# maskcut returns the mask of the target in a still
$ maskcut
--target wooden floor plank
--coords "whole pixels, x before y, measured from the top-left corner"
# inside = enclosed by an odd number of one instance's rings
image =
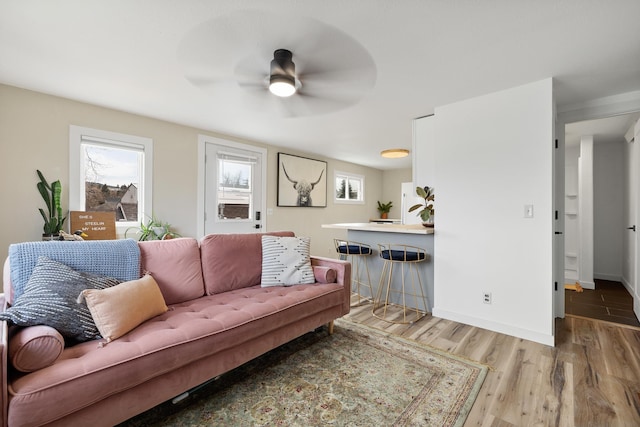
[[[466,358],[488,364],[491,368],[465,423],[465,427],[550,426],[572,427],[593,426],[640,426],[640,329],[576,317],[556,320],[556,346],[552,347],[439,318],[429,315],[413,324],[397,325],[377,319],[371,315],[371,305],[353,308],[347,317],[353,321],[405,337]]]

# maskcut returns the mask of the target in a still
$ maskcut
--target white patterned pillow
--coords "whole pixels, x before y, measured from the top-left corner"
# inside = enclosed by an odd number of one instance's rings
[[[310,260],[310,237],[292,237],[262,236],[262,263],[261,286],[264,287],[315,283],[315,279]]]
[[[63,337],[78,342],[100,338],[100,334],[86,305],[77,303],[78,295],[85,289],[102,289],[117,285],[122,281],[111,277],[96,275],[77,271],[66,265],[44,256],[40,256],[22,294],[16,298],[13,305],[0,314],[0,319],[5,320],[19,326],[47,325],[57,330]]]

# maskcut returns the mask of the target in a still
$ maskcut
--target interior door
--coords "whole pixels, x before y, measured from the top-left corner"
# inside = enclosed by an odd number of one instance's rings
[[[565,273],[565,196],[566,192],[565,185],[565,137],[564,122],[555,121],[554,126],[556,139],[553,142],[553,199],[553,282],[554,289],[553,296],[553,318],[564,318],[565,314],[565,295],[564,291]],[[553,324],[555,330],[555,321]]]
[[[640,119],[635,123],[634,136],[634,142],[632,143],[633,167],[634,172],[632,181],[635,185],[635,199],[633,204],[635,224],[630,225],[631,229],[628,232],[632,234],[633,244],[629,247],[634,248],[635,252],[633,259],[635,261],[632,270],[635,274],[632,282],[634,287],[633,298],[633,309],[636,316],[640,319],[640,237],[638,227],[640,227],[640,146]]]
[[[255,150],[240,144],[232,144],[206,143],[205,147],[204,230],[205,234],[218,233],[247,233],[259,231],[265,226],[265,196],[266,192],[264,162],[265,151],[255,146]]]

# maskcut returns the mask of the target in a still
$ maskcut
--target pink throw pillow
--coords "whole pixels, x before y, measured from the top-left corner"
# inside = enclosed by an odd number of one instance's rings
[[[16,370],[23,372],[33,372],[53,364],[57,360],[64,350],[64,339],[60,333],[55,329],[51,327],[42,325],[17,328],[9,342],[9,359]]]
[[[313,266],[313,270],[316,282],[319,283],[326,284],[331,283],[335,283],[337,278],[337,274],[335,270],[329,267],[323,266]]]

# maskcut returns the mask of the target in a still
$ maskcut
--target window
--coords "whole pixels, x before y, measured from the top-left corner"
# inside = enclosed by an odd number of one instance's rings
[[[70,126],[70,176],[69,189],[70,193],[69,208],[74,211],[115,212],[117,231],[121,234],[129,227],[134,226],[151,217],[152,139],[74,126]]]
[[[342,203],[364,203],[364,176],[335,171],[334,177],[335,175],[335,202]]]
[[[217,151],[218,173],[218,181],[217,185],[218,191],[218,220],[233,219],[253,219],[252,211],[253,213],[252,200],[253,166],[256,162],[255,158],[243,156]]]

